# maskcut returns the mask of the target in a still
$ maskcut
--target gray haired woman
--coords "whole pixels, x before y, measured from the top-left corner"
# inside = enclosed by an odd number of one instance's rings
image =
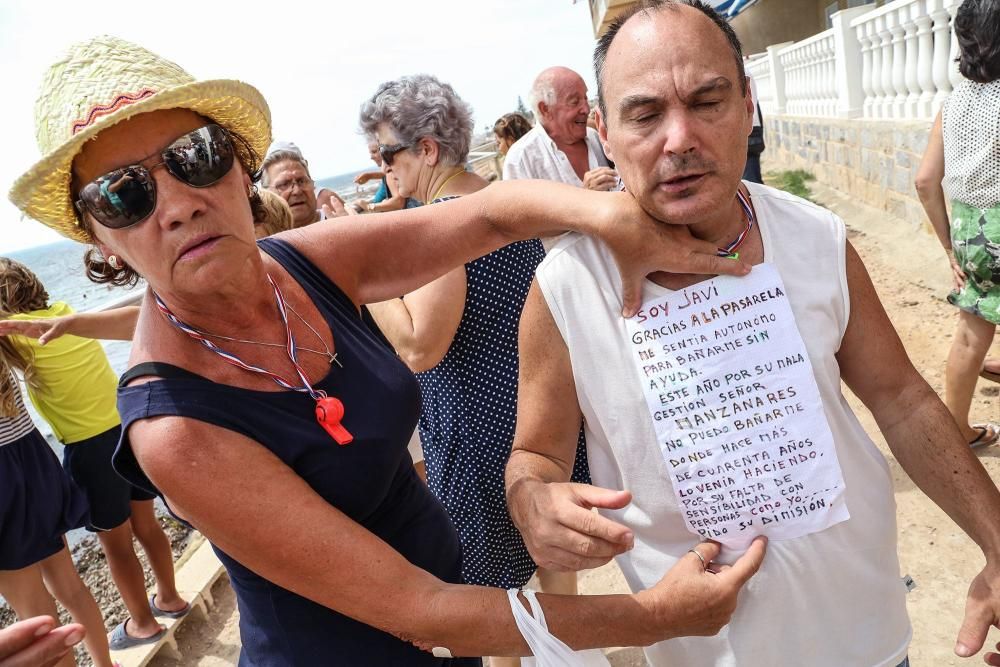
[[[503,476],[514,437],[518,376],[517,331],[520,314],[536,268],[545,253],[538,239],[511,244],[454,270],[403,298],[372,305],[370,311],[405,363],[417,374],[423,401],[419,425],[429,487],[446,508],[459,532],[463,554],[462,572],[465,582],[504,588],[522,587],[537,569],[506,510]],[[487,186],[486,180],[465,170],[473,125],[471,108],[446,84],[429,75],[413,75],[383,84],[361,108],[362,130],[377,137],[388,178],[395,178],[401,195],[432,203],[470,194]],[[575,593],[575,574],[539,571],[542,586],[550,592]],[[573,481],[589,481],[584,448],[579,448]]]

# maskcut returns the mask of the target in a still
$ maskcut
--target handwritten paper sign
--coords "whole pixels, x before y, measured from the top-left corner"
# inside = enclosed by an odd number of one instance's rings
[[[631,355],[638,369],[657,439],[688,529],[734,549],[745,549],[756,535],[766,535],[771,539],[790,539],[816,532],[850,518],[844,498],[844,481],[806,348],[799,332],[780,275],[773,265],[761,264],[745,278],[722,276],[647,301],[637,315],[628,321]]]

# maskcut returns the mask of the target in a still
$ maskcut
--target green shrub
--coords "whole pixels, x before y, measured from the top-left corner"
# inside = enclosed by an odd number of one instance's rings
[[[777,172],[770,172],[765,175],[765,180],[768,185],[803,198],[807,200],[812,201],[810,188],[808,187],[807,182],[815,180],[814,175],[804,170],[788,170]]]

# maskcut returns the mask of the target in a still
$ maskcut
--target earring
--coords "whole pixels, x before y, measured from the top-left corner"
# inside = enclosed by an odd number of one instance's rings
[[[112,254],[108,256],[107,261],[108,265],[114,270],[118,271],[122,268],[119,259],[116,255]]]

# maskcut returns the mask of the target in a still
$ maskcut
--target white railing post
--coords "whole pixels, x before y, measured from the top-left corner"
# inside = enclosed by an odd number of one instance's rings
[[[786,74],[778,53],[781,49],[785,48],[791,44],[791,41],[767,47],[766,56],[770,64],[772,92],[772,97],[776,114],[784,114],[786,110],[786,101],[785,90]]]
[[[770,69],[770,62],[764,53],[751,56],[745,64],[746,73],[753,78],[757,95],[755,103],[759,104],[762,111],[766,116],[775,112],[773,94],[772,73]]]
[[[825,72],[826,87],[825,100],[825,116],[834,117],[838,115],[839,99],[839,93],[837,83],[837,58],[836,41],[832,33],[827,39]],[[860,92],[860,68],[857,68],[853,74]],[[855,43],[855,50],[857,58],[857,63],[860,63],[860,45]],[[858,112],[854,115],[860,115],[861,98],[858,94]]]
[[[811,44],[802,50],[802,77],[804,80],[802,88],[805,97],[805,101],[802,110],[802,116],[816,116],[816,102],[819,97],[817,89],[819,86],[819,76],[816,72],[816,44]]]
[[[935,116],[952,89],[952,85],[949,76],[949,58],[951,50],[951,41],[950,16],[942,0],[929,0],[930,17],[933,21],[933,44],[932,73],[935,91],[931,107],[931,114]]]
[[[872,103],[872,117],[877,118],[882,118],[882,105],[885,93],[882,81],[883,62],[882,57],[882,42],[879,26],[881,19],[877,19],[869,24],[871,30],[872,40],[872,84],[874,96]]]
[[[892,117],[896,119],[902,118],[904,109],[907,91],[905,80],[905,46],[903,42],[904,28],[901,21],[900,12],[894,10],[888,16],[892,38],[892,87],[895,92],[892,102]]]
[[[863,100],[863,113],[864,117],[869,118],[873,115],[872,105],[874,96],[873,73],[872,23],[867,23],[857,28],[862,50],[862,78]]]
[[[838,108],[838,97],[836,85],[835,39],[832,28],[784,48],[777,54],[785,71],[785,93],[787,114],[822,116],[835,116]],[[860,98],[857,106],[860,110]]]
[[[833,70],[831,79],[834,86],[833,97],[837,99],[836,106],[831,115],[847,118],[863,115],[865,98],[865,81],[870,87],[871,65],[870,44],[867,53],[863,53],[857,33],[851,26],[851,21],[858,16],[869,11],[869,7],[859,7],[837,12],[832,16],[833,34]]]
[[[904,117],[911,119],[918,116],[918,102],[921,94],[918,69],[918,41],[917,36],[918,30],[916,18],[924,13],[924,0],[915,0],[908,6],[900,9],[900,17],[904,20],[905,72],[905,86],[907,92],[904,111]]]
[[[793,72],[793,76],[789,81],[789,86],[786,87],[786,94],[789,103],[788,106],[789,112],[798,115],[804,115],[807,95],[806,90],[806,79],[804,65],[804,50],[798,50],[788,56],[790,66]]]
[[[878,118],[891,118],[891,109],[894,96],[892,64],[892,35],[889,28],[889,16],[880,16],[876,24],[881,45],[881,86],[883,95],[880,101]]]
[[[920,5],[921,11],[914,19],[917,29],[918,54],[917,59],[917,75],[920,92],[917,102],[916,116],[920,118],[927,118],[932,116],[932,106],[935,90],[935,84],[933,74],[933,60],[934,38],[931,30],[932,18],[929,10],[933,0],[922,1]]]
[[[964,79],[960,72],[957,62],[960,54],[959,44],[954,32],[955,19],[955,15],[962,0],[946,0],[946,7],[951,18],[951,31],[950,35],[951,41],[949,72],[949,78],[953,89],[959,85]]]

